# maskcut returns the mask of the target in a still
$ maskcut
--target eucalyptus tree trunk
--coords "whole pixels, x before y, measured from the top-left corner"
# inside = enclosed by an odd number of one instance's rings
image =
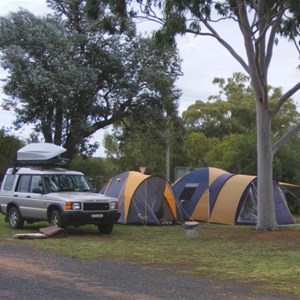
[[[271,116],[267,105],[264,104],[257,100],[256,103],[257,125],[257,164],[258,186],[257,223],[256,230],[275,230],[277,226],[276,222],[274,198],[273,193],[273,157],[272,152],[271,129]]]
[[[272,121],[272,114],[270,111],[268,91],[268,70],[271,58],[271,50],[273,46],[273,34],[268,43],[267,41],[266,28],[268,28],[264,1],[259,1],[256,7],[258,22],[257,21],[258,34],[254,40],[255,35],[252,27],[245,3],[240,0],[236,1],[240,9],[239,14],[242,34],[243,34],[248,61],[249,73],[254,91],[255,95],[256,105],[257,143],[257,176],[258,190],[257,217],[257,221],[256,230],[275,230],[277,226],[276,221],[275,208],[273,190],[273,161],[271,125]]]

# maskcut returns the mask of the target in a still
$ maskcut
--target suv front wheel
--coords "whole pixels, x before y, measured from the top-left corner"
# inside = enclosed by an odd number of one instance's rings
[[[53,210],[50,216],[50,221],[49,219],[50,226],[61,227],[59,228],[64,228],[62,219],[60,211],[56,209],[57,210]]]
[[[23,228],[24,222],[23,218],[22,218],[20,213],[17,207],[14,206],[10,208],[8,214],[8,220],[9,226],[13,229],[19,229]]]
[[[113,228],[113,223],[110,223],[106,224],[102,224],[98,225],[98,229],[100,233],[105,234],[110,234],[112,232]]]

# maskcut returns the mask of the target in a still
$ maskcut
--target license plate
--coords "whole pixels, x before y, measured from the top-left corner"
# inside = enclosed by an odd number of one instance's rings
[[[91,218],[103,218],[103,214],[93,214],[92,213]]]

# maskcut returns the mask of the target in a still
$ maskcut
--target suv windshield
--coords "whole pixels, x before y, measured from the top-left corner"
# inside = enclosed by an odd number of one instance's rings
[[[90,186],[85,176],[81,175],[69,175],[71,174],[66,175],[58,174],[47,174],[49,175],[44,175],[44,180],[47,192],[54,192],[75,191],[92,191]]]

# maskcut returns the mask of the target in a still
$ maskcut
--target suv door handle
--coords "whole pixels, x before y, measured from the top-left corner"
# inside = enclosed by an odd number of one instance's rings
[[[27,198],[31,198],[31,196],[29,195],[27,196],[25,197]]]
[[[14,194],[14,197],[18,197],[18,194]]]

